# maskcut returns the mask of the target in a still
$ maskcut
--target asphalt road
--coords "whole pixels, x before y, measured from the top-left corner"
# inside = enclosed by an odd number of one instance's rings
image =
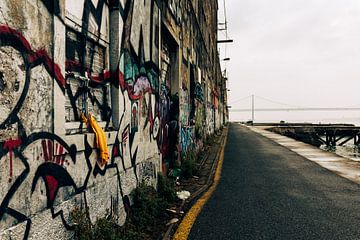
[[[284,239],[288,240],[297,239],[360,239],[360,189],[358,185],[331,172],[262,136],[247,129],[237,124],[230,124],[221,179],[218,186],[213,195],[204,207],[192,228],[189,239],[207,239]]]

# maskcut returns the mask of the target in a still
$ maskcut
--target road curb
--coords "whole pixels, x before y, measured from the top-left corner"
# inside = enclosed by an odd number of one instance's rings
[[[186,203],[190,204],[196,199],[198,199],[192,206],[180,223],[172,239],[179,240],[186,240],[194,223],[203,206],[211,196],[215,189],[217,185],[220,178],[222,165],[223,161],[224,151],[226,144],[228,132],[228,128],[225,128],[221,137],[220,146],[217,151],[207,180],[206,184],[199,189],[190,196],[187,200],[182,203],[181,208],[182,209]],[[171,239],[170,237],[171,233],[176,225],[172,225],[168,230],[165,235],[163,239],[167,240]],[[201,193],[203,195],[200,197]]]

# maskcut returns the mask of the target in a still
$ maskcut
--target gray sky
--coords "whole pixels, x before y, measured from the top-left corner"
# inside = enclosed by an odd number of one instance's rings
[[[226,64],[229,78],[229,103],[235,108],[242,107],[240,102],[231,104],[235,100],[253,94],[297,106],[318,106],[327,107],[360,105],[360,0],[354,0],[226,0],[229,36],[235,42],[228,45],[227,56],[232,60]],[[224,58],[224,49],[222,46],[221,51],[222,58]],[[224,38],[223,34],[219,32],[219,39]],[[221,8],[219,13],[220,21],[222,21]],[[219,0],[219,5],[223,5],[223,0]]]

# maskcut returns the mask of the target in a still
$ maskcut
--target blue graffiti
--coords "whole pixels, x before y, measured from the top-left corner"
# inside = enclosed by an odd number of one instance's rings
[[[193,149],[195,147],[194,134],[194,127],[181,127],[181,151],[183,154],[187,152],[189,149]]]
[[[203,102],[204,100],[204,95],[202,87],[200,83],[196,83],[195,90],[194,94],[196,99]]]

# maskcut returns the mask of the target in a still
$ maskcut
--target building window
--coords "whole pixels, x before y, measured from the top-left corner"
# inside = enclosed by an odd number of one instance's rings
[[[102,45],[98,41],[68,27],[66,30],[66,89],[65,112],[66,128],[68,133],[77,133],[76,129],[82,131],[85,129],[80,129],[78,124],[81,120],[81,113],[87,114],[89,113],[104,127],[109,127],[111,116],[111,95],[109,79],[109,75],[106,71],[107,62],[106,57],[107,46]]]

